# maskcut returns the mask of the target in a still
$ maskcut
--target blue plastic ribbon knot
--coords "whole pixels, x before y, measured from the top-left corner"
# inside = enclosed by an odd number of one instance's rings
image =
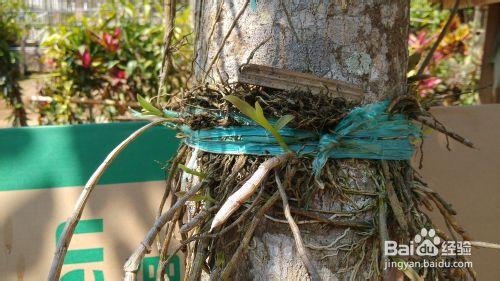
[[[389,160],[408,160],[412,157],[414,150],[413,140],[420,137],[420,129],[403,114],[387,114],[388,100],[355,108],[343,119],[339,123],[331,132],[321,135],[315,132],[284,127],[279,132],[291,150],[302,156],[308,156],[314,157],[313,170],[316,175],[320,174],[328,158],[351,158]],[[188,146],[208,152],[220,154],[279,155],[285,153],[276,140],[269,132],[248,120],[248,125],[236,127],[220,127],[198,130],[192,130],[186,126],[181,128],[184,135],[184,141]]]

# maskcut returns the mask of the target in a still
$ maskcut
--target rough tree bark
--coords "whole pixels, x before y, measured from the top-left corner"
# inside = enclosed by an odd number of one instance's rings
[[[409,22],[409,1],[403,0],[392,1],[372,0],[355,1],[339,0],[277,0],[257,1],[257,11],[252,11],[248,5],[227,38],[227,35],[235,19],[250,1],[244,0],[219,0],[215,1],[198,1],[198,11],[194,12],[198,32],[197,36],[195,73],[198,82],[211,82],[216,83],[237,81],[239,67],[246,62],[251,52],[257,48],[252,63],[315,74],[321,77],[336,79],[359,85],[366,91],[364,104],[403,93],[405,88],[407,57],[406,45]],[[287,224],[266,219],[258,228],[244,258],[234,274],[234,280],[306,280],[310,278],[297,254],[293,238]],[[369,264],[363,262],[359,265],[357,275],[353,273],[354,267],[343,271],[339,265],[342,253],[336,256],[330,251],[309,249],[314,263],[323,280],[345,280],[352,278],[363,281],[368,276]],[[373,167],[370,161],[356,160],[341,160],[338,168],[349,177],[340,188],[350,189],[355,187],[373,193],[377,192],[374,182],[369,175]],[[360,238],[344,228],[299,225],[306,245],[326,245],[342,236],[341,242]],[[353,206],[339,203],[332,192],[321,191],[314,197],[311,208],[327,211],[353,211]],[[358,196],[355,203],[359,206],[366,206],[375,202],[377,197]],[[224,41],[226,41],[222,49],[218,52]],[[214,60],[217,53],[219,58]]]

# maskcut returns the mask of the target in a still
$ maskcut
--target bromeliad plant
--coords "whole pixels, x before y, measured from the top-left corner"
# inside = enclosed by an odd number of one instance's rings
[[[112,0],[102,6],[96,18],[71,18],[68,24],[51,29],[42,46],[46,47],[45,62],[54,69],[54,76],[41,90],[42,95],[52,97],[53,102],[39,105],[38,109],[41,115],[41,124],[79,123],[111,120],[127,113],[129,106],[137,107],[137,95],[156,98],[159,82],[159,75],[163,50],[164,26],[162,22],[163,13],[160,0],[146,0],[138,2],[123,0],[118,3]],[[190,62],[190,51],[189,40],[190,28],[188,22],[189,11],[185,9],[177,14],[173,40],[176,51],[172,58],[172,66],[162,96],[165,100],[166,93],[176,92],[184,85],[189,74]],[[84,98],[93,102],[79,103],[74,100]],[[100,105],[105,100],[113,102]]]

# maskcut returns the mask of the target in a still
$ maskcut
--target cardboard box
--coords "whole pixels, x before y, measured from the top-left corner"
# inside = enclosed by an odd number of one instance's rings
[[[45,280],[48,274],[57,239],[87,179],[110,151],[120,142],[145,123],[112,124],[25,128],[0,130],[0,240],[2,244],[0,251],[0,280]],[[139,244],[153,223],[165,186],[164,181],[165,175],[161,168],[175,152],[178,142],[171,131],[158,127],[150,130],[124,150],[104,175],[92,195],[81,220],[77,227],[64,263],[61,280],[69,281],[92,280],[121,280],[123,274],[122,267],[127,258]],[[155,250],[143,260],[138,276],[140,280],[156,280],[157,254]],[[182,270],[181,258],[175,257],[167,269],[170,280],[181,280]]]
[[[441,134],[434,132],[424,141],[424,156],[423,169],[419,171],[431,188],[437,191],[449,202],[458,213],[457,219],[474,240],[487,242],[500,243],[500,104],[487,104],[489,105],[454,107],[438,107],[430,111],[449,129],[473,141],[478,149],[471,149],[455,141],[450,139],[451,152],[446,149],[446,137]],[[474,268],[478,274],[478,280],[498,280],[500,275],[500,250],[481,248],[472,248],[472,260]],[[432,214],[434,221],[438,222],[443,230],[447,229],[440,215],[437,211]],[[418,152],[415,158],[414,166],[418,168]]]

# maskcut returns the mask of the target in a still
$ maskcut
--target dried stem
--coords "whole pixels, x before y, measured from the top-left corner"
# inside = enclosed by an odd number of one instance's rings
[[[166,259],[168,255],[167,255],[170,244],[175,228],[176,222],[182,219],[182,214],[183,214],[182,210],[178,210],[175,214],[173,220],[168,224],[170,224],[166,232],[163,244],[161,245],[160,254],[160,263]],[[159,266],[157,271],[157,275],[160,281],[163,281],[166,267],[163,267]]]
[[[156,217],[157,220],[160,217],[167,199],[172,191],[174,193],[172,197],[171,205],[173,205],[176,198],[175,193],[179,190],[173,190],[172,186],[172,182],[174,179],[176,174],[175,172],[177,169],[179,163],[184,156],[187,150],[187,146],[181,146],[176,156],[172,162],[170,168],[168,172],[168,177],[166,181],[165,188],[158,210]],[[158,249],[161,253],[161,248],[160,241],[161,239],[159,234],[157,245],[158,243]]]
[[[174,32],[174,27],[176,8],[176,4],[177,0],[164,0],[165,24],[164,48],[164,52],[162,62],[162,67],[160,73],[159,85],[158,90],[156,103],[160,106],[160,98],[164,88],[166,78],[172,66],[171,55],[171,43]]]
[[[193,196],[200,190],[203,184],[208,184],[210,176],[204,180],[193,187],[182,197],[166,212],[161,215],[155,222],[153,226],[149,231],[144,239],[139,246],[132,255],[128,259],[124,266],[125,275],[124,280],[131,281],[136,279],[136,274],[139,268],[140,262],[146,253],[150,251],[151,246],[154,240],[158,233],[168,221],[170,221],[176,212]]]
[[[436,124],[426,119],[422,116],[418,116],[414,119],[429,127],[435,130],[444,134],[449,137],[450,137],[459,142],[471,148],[475,148],[473,143],[469,140],[457,134],[446,129],[444,126]]]
[[[182,225],[180,229],[180,233],[187,233],[197,226],[201,224],[207,216],[213,212],[218,209],[219,206],[212,206],[214,207],[206,208],[202,209],[201,211],[188,222]]]
[[[459,0],[455,0],[455,2],[452,10],[446,23],[435,42],[431,48],[431,49],[427,54],[419,68],[415,76],[419,76],[422,75],[426,67],[431,60],[435,51],[438,47],[446,34],[447,31],[452,21],[458,10],[459,3],[460,1]]]
[[[500,244],[486,242],[478,241],[470,241],[472,246],[477,247],[487,248],[494,249],[499,249],[500,251]]]
[[[409,236],[408,229],[408,225],[401,203],[398,198],[395,191],[392,177],[387,162],[384,160],[381,161],[382,170],[384,177],[388,200],[391,207],[393,213],[399,225],[405,233]]]
[[[291,214],[290,208],[285,190],[282,185],[277,172],[275,172],[275,178],[279,192],[281,196],[283,204],[284,213],[289,225],[293,235],[299,256],[304,264],[309,274],[312,281],[321,280],[316,268],[312,262],[310,257],[305,247],[301,236],[300,231]]]
[[[255,173],[251,176],[249,180],[245,182],[243,186],[230,196],[222,206],[215,216],[212,223],[210,231],[224,223],[230,216],[233,213],[242,205],[242,203],[252,196],[270,171],[283,163],[294,154],[288,153],[275,157],[271,158],[263,162],[258,168]]]
[[[112,150],[88,180],[80,195],[71,215],[68,219],[63,230],[61,237],[58,243],[49,274],[48,279],[50,281],[55,281],[59,279],[63,262],[76,226],[77,226],[86,204],[87,203],[94,188],[103,174],[116,157],[132,142],[143,133],[152,127],[164,123],[168,119],[158,119],[142,127],[133,133]]]
[[[302,216],[310,218],[316,220],[321,223],[324,223],[332,225],[336,227],[346,227],[356,229],[360,229],[364,230],[369,229],[372,225],[366,221],[358,220],[334,220],[329,217],[312,212],[296,208],[292,208],[291,211],[292,212]]]
[[[264,205],[255,216],[248,228],[239,246],[230,260],[224,269],[222,273],[222,280],[231,280],[231,275],[239,263],[240,258],[246,250],[255,230],[260,223],[265,214],[274,204],[278,199],[280,195],[278,191],[270,197]]]
[[[162,198],[158,209],[157,218],[161,215],[164,206],[172,188],[172,182],[174,178],[175,173],[176,169],[177,171],[178,165],[183,158],[187,150],[187,146],[182,146],[177,153],[177,155],[173,161],[170,168],[168,172],[168,178],[166,184],[165,191]]]
[[[209,240],[207,239],[202,239],[199,243],[196,248],[196,251],[190,270],[188,281],[196,281],[200,280],[201,270],[206,258],[208,243],[209,245]]]
[[[387,258],[384,253],[385,241],[388,241],[389,239],[387,224],[387,212],[386,195],[386,191],[383,185],[379,185],[380,189],[380,194],[378,202],[378,221],[379,233],[381,257],[380,262],[380,266],[383,268]],[[383,275],[386,276],[387,270],[382,269]]]

